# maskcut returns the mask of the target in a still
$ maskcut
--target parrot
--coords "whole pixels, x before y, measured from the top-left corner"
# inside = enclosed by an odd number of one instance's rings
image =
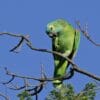
[[[51,38],[52,42],[52,51],[55,51],[60,53],[65,57],[67,57],[72,60],[76,53],[79,47],[80,39],[80,31],[74,28],[69,22],[64,19],[57,19],[53,21],[48,23],[46,27],[46,34]],[[59,56],[55,54],[53,54],[54,62],[54,78],[63,77],[65,74],[66,76],[66,71],[68,68],[68,67],[70,64],[67,60],[62,57]],[[53,86],[57,88],[61,88],[63,83],[63,80],[59,79],[60,80],[56,79],[58,80],[53,80]]]

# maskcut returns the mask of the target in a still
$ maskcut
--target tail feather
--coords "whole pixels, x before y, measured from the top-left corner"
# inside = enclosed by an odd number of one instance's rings
[[[59,58],[58,62],[56,59],[55,63],[54,76],[54,78],[58,78],[63,77],[66,73],[67,66],[68,62],[64,59],[62,59],[58,57]],[[53,81],[53,86],[56,88],[61,88],[63,83],[63,80],[61,79],[57,79]]]
[[[62,87],[62,83],[64,83],[60,80],[54,80],[53,82],[53,86],[56,88],[60,89]]]

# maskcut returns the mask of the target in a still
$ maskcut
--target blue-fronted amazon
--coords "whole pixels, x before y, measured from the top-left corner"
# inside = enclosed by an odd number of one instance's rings
[[[68,24],[70,23],[62,19],[58,19],[56,20],[55,20],[47,24],[46,31],[47,35],[52,39],[52,50],[55,51],[62,53],[62,55],[69,58],[70,59],[72,59],[75,55],[78,49],[80,40],[80,32],[74,28],[73,27],[71,24]],[[61,77],[65,75],[66,73],[66,71],[70,63],[66,60],[61,57],[54,54],[53,53],[54,61],[54,67],[55,65],[54,72],[54,78]],[[62,85],[62,80],[54,80],[53,83],[54,87],[61,87]]]

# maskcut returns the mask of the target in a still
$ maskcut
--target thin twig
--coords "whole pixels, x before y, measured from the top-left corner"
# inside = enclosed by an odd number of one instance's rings
[[[9,89],[16,90],[20,90],[25,89],[26,86],[23,86],[19,87],[15,87],[17,88],[12,87],[8,87]]]
[[[4,84],[9,84],[10,83],[14,80],[15,76],[14,75],[10,76],[13,77],[7,82],[1,83],[3,84],[6,85]]]
[[[10,100],[9,97],[1,93],[0,92],[0,96],[4,98],[6,100]]]
[[[96,46],[100,46],[100,43],[96,43],[92,38],[91,40],[91,36],[83,29],[82,28],[79,21],[76,21],[76,23],[80,30],[88,40]]]
[[[12,52],[18,48],[21,47],[24,41],[24,38],[22,37],[18,44],[9,51]]]

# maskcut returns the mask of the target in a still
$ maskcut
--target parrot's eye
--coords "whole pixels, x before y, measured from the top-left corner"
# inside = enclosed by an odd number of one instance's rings
[[[51,31],[53,28],[54,27],[50,27]]]
[[[50,26],[50,30],[52,31],[53,30],[53,26]]]

